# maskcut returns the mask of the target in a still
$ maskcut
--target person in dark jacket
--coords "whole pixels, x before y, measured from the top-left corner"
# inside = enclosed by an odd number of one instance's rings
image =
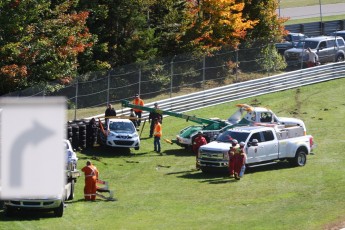
[[[155,111],[150,112],[149,116],[150,130],[150,137],[153,137],[153,133],[155,124],[155,119],[158,119],[159,123],[162,124],[163,117],[162,114],[158,113],[157,110],[159,110],[158,103],[154,103],[154,107]]]
[[[105,126],[108,127],[108,125],[109,117],[116,116],[116,112],[114,108],[113,109],[111,104],[108,104],[108,106],[106,110],[105,111]]]

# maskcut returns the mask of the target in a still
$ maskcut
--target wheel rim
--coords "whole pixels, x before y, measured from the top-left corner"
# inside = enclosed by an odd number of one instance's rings
[[[305,164],[306,156],[303,154],[299,154],[298,159],[298,164],[300,165],[304,165]]]

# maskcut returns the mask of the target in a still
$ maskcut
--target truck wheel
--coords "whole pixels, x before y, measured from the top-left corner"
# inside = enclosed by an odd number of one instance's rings
[[[136,147],[133,149],[138,150],[139,150],[140,147]]]
[[[68,200],[73,200],[74,198],[74,193],[75,181],[72,179],[70,183],[71,183],[71,190],[69,195],[67,199]]]
[[[306,155],[306,153],[302,150],[298,150],[294,158],[292,159],[291,159],[290,163],[294,166],[303,166],[305,165],[307,160]]]
[[[64,204],[62,201],[60,205],[58,208],[54,209],[54,215],[57,217],[62,217],[63,215],[64,208]]]

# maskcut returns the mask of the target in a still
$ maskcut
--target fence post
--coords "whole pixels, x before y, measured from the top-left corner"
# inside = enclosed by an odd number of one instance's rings
[[[236,73],[235,75],[236,81],[237,83],[238,81],[238,75],[239,63],[238,65],[239,62],[238,57],[238,53],[239,49],[236,49],[235,53],[236,51],[236,64],[235,62],[236,66],[235,64]]]
[[[107,106],[110,102],[110,75],[111,69],[108,73],[108,77],[107,88]]]
[[[204,54],[203,59],[203,71],[202,78],[203,92],[205,89],[205,78],[206,64],[206,58]]]
[[[78,101],[78,77],[77,79],[76,84],[76,88],[75,103],[75,107],[74,120],[76,120],[77,113]]]
[[[170,98],[172,98],[172,94],[173,84],[173,73],[174,75],[173,68],[173,63],[175,56],[174,56],[171,61],[170,63],[171,65],[170,71],[171,69],[170,78]]]
[[[141,95],[141,73],[142,75],[141,70],[141,66],[139,69],[139,85],[138,94]]]

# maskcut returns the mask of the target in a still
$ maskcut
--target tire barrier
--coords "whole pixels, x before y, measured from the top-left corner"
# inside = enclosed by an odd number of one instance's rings
[[[96,119],[92,119],[89,121],[85,121],[77,120],[69,122],[68,121],[66,130],[67,134],[67,138],[71,143],[74,150],[77,150],[91,148],[97,143],[98,129],[99,129],[98,124],[99,123],[94,120]]]

